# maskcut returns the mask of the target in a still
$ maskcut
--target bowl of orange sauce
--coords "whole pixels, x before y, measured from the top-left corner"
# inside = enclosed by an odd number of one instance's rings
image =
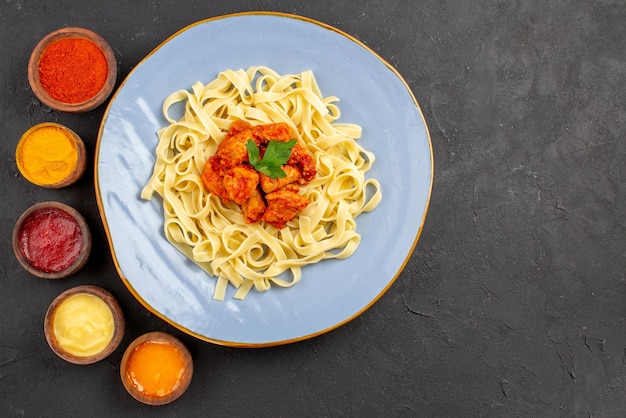
[[[122,383],[131,396],[140,402],[150,405],[162,405],[172,402],[182,396],[189,386],[193,373],[193,364],[192,357],[186,346],[177,338],[165,332],[156,331],[144,334],[133,341],[126,349],[121,361],[120,372]]]

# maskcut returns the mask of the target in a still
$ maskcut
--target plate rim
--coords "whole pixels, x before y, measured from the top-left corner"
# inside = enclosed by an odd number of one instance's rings
[[[131,68],[108,101],[98,131],[94,155],[94,181],[96,202],[114,265],[120,279],[128,290],[138,302],[152,314],[178,330],[199,340],[223,346],[239,348],[258,348],[271,347],[290,344],[314,338],[334,330],[352,321],[369,309],[383,296],[396,281],[406,266],[417,245],[424,227],[430,204],[434,180],[434,155],[430,131],[422,110],[411,88],[396,68],[363,42],[354,36],[329,24],[307,17],[290,13],[269,11],[248,11],[221,15],[203,19],[187,25],[176,31],[161,42]],[[324,28],[344,37],[358,45],[387,67],[404,86],[421,118],[428,142],[430,165],[428,192],[420,224],[412,244],[397,271],[389,281],[372,300],[352,315],[319,331],[296,337],[282,340],[258,343],[229,341],[208,337],[191,330],[179,323],[165,316],[143,299],[123,273],[116,254],[110,229],[106,217],[99,184],[98,167],[101,140],[110,109],[118,94],[135,71],[152,56],[173,39],[190,29],[197,26],[224,19],[235,18],[244,16],[268,16],[298,20]]]

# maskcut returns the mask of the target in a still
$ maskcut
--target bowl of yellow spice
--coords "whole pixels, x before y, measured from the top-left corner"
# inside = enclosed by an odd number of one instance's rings
[[[76,182],[84,173],[87,161],[85,144],[75,132],[65,126],[55,123],[48,122],[35,125],[26,131],[19,140],[16,150],[16,163],[20,172],[27,180],[36,185],[48,188],[60,188],[68,186]]]
[[[44,322],[44,331],[46,339],[53,352],[66,361],[80,365],[93,364],[110,355],[119,345],[123,337],[125,329],[125,320],[120,306],[112,294],[99,286],[89,285],[80,285],[63,292],[54,299],[47,310]]]

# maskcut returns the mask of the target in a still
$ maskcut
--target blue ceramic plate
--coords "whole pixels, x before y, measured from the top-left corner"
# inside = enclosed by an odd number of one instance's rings
[[[297,16],[268,13],[249,13],[220,17],[199,22],[178,32],[148,55],[127,77],[108,106],[100,129],[96,152],[95,177],[97,200],[116,266],[123,281],[131,292],[147,309],[179,329],[201,339],[228,346],[257,347],[290,343],[325,333],[353,319],[370,307],[391,285],[400,273],[418,240],[426,215],[433,181],[433,158],[429,133],[419,106],[405,82],[393,68],[360,42],[332,27]],[[363,238],[356,254],[345,260],[326,260],[303,269],[301,282],[288,289],[275,288],[263,293],[252,291],[244,301],[232,299],[233,289],[222,303],[212,299],[215,281],[167,242],[162,231],[162,200],[157,197],[150,201],[139,200],[140,192],[152,173],[158,129],[167,124],[161,112],[163,100],[175,90],[190,88],[195,81],[209,82],[222,70],[246,68],[252,66],[268,66],[282,75],[312,69],[324,96],[339,96],[340,122],[358,123],[363,129],[361,144],[376,155],[376,164],[367,174],[381,182],[383,200],[375,210],[357,218],[357,230]]]

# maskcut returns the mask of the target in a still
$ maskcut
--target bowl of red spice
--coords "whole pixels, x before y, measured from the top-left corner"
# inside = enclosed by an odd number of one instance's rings
[[[46,279],[59,279],[67,277],[79,271],[85,264],[91,251],[92,241],[90,230],[83,216],[75,209],[68,205],[58,202],[49,201],[35,204],[22,213],[15,225],[12,236],[12,244],[15,255],[20,264],[29,272],[38,277]]]
[[[114,87],[117,76],[117,62],[113,51],[107,42],[99,35],[87,29],[75,27],[70,27],[57,30],[44,37],[36,46],[31,55],[28,66],[28,79],[32,90],[42,103],[57,110],[67,112],[85,112],[94,109],[104,102],[110,95]]]

